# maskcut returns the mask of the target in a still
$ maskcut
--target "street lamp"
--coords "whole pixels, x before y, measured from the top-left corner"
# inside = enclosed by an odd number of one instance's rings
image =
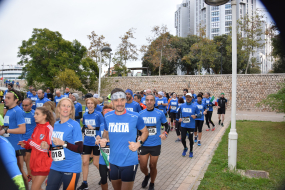
[[[102,52],[108,52],[108,53],[112,51],[113,50],[109,47],[106,46],[104,47],[100,50],[100,57],[99,72],[99,78],[98,93],[99,98],[100,96],[101,82],[101,74],[102,60]]]
[[[232,8],[232,96],[231,127],[230,132],[228,138],[228,165],[229,169],[234,169],[236,168],[237,156],[237,141],[238,135],[236,131],[236,99],[237,79],[237,26],[237,15],[236,4],[236,0],[232,0],[231,2]],[[222,5],[228,2],[228,0],[204,0],[206,4],[213,6],[217,6]]]
[[[110,76],[110,66],[112,53],[110,53],[109,65],[108,72],[108,76]]]

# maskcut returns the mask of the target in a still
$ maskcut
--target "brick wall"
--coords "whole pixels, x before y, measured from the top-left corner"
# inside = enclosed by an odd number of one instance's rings
[[[102,92],[101,91],[102,96],[107,96],[113,88],[117,87],[125,90],[125,89],[129,88],[136,92],[146,89],[155,89],[159,91],[174,92],[183,95],[183,88],[193,89],[196,94],[201,91],[204,92],[209,92],[217,98],[221,92],[225,92],[225,96],[228,100],[228,108],[231,109],[231,95],[232,75],[201,75],[203,76],[190,75],[182,76],[170,75],[168,76],[128,77],[119,77],[105,78],[103,83]],[[252,111],[271,111],[269,107],[264,106],[260,108],[256,108],[256,103],[258,103],[268,95],[277,92],[280,88],[279,83],[284,82],[285,77],[285,73],[283,74],[270,74],[262,75],[258,74],[240,75],[237,76],[237,110]]]

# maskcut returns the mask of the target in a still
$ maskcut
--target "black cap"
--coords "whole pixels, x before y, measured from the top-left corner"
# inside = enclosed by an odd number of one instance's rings
[[[88,98],[90,98],[94,96],[90,93],[88,93],[85,95],[85,99]]]

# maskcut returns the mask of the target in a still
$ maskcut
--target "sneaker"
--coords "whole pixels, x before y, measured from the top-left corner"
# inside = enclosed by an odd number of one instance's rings
[[[178,138],[174,141],[177,142],[181,142],[181,139]]]
[[[173,127],[171,127],[171,131],[173,131]]]
[[[215,129],[215,127],[213,127],[212,130],[213,132]]]
[[[207,128],[206,131],[210,131],[210,128]]]
[[[192,158],[193,156],[193,152],[190,152],[189,154],[189,158]]]
[[[201,146],[201,141],[198,141],[198,146]]]
[[[29,182],[33,181],[32,180],[32,177],[29,175],[27,175],[28,181]]]
[[[224,125],[225,124],[221,123],[221,126],[224,127]]]
[[[89,165],[91,165],[93,162],[93,157],[90,157],[89,161]]]
[[[197,141],[197,136],[195,136],[194,141],[195,144]]]
[[[188,150],[188,148],[184,148],[182,155],[182,156],[186,156],[186,154]]]
[[[154,190],[154,183],[150,183],[149,188],[148,190]]]
[[[85,184],[83,181],[81,185],[78,189],[77,187],[77,190],[88,190],[88,184]]]
[[[150,173],[146,176],[145,177],[142,183],[142,188],[145,188],[148,184],[148,182],[150,178]]]
[[[221,124],[221,120],[219,120],[219,126]]]

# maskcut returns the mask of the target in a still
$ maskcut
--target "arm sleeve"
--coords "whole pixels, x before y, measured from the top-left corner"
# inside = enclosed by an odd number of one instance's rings
[[[32,148],[29,143],[29,139],[28,141],[22,141],[26,144],[24,148],[30,150],[28,149],[32,149]]]
[[[79,112],[79,116],[75,116],[75,119],[81,119],[82,117],[82,112]]]
[[[74,144],[72,144],[68,142],[67,143],[67,148],[72,151],[78,153],[80,153],[80,155],[83,151],[83,142],[81,141],[77,142]]]
[[[25,124],[25,119],[23,113],[25,113],[21,110],[19,111],[17,111],[16,116],[16,120],[17,126],[21,124]]]

